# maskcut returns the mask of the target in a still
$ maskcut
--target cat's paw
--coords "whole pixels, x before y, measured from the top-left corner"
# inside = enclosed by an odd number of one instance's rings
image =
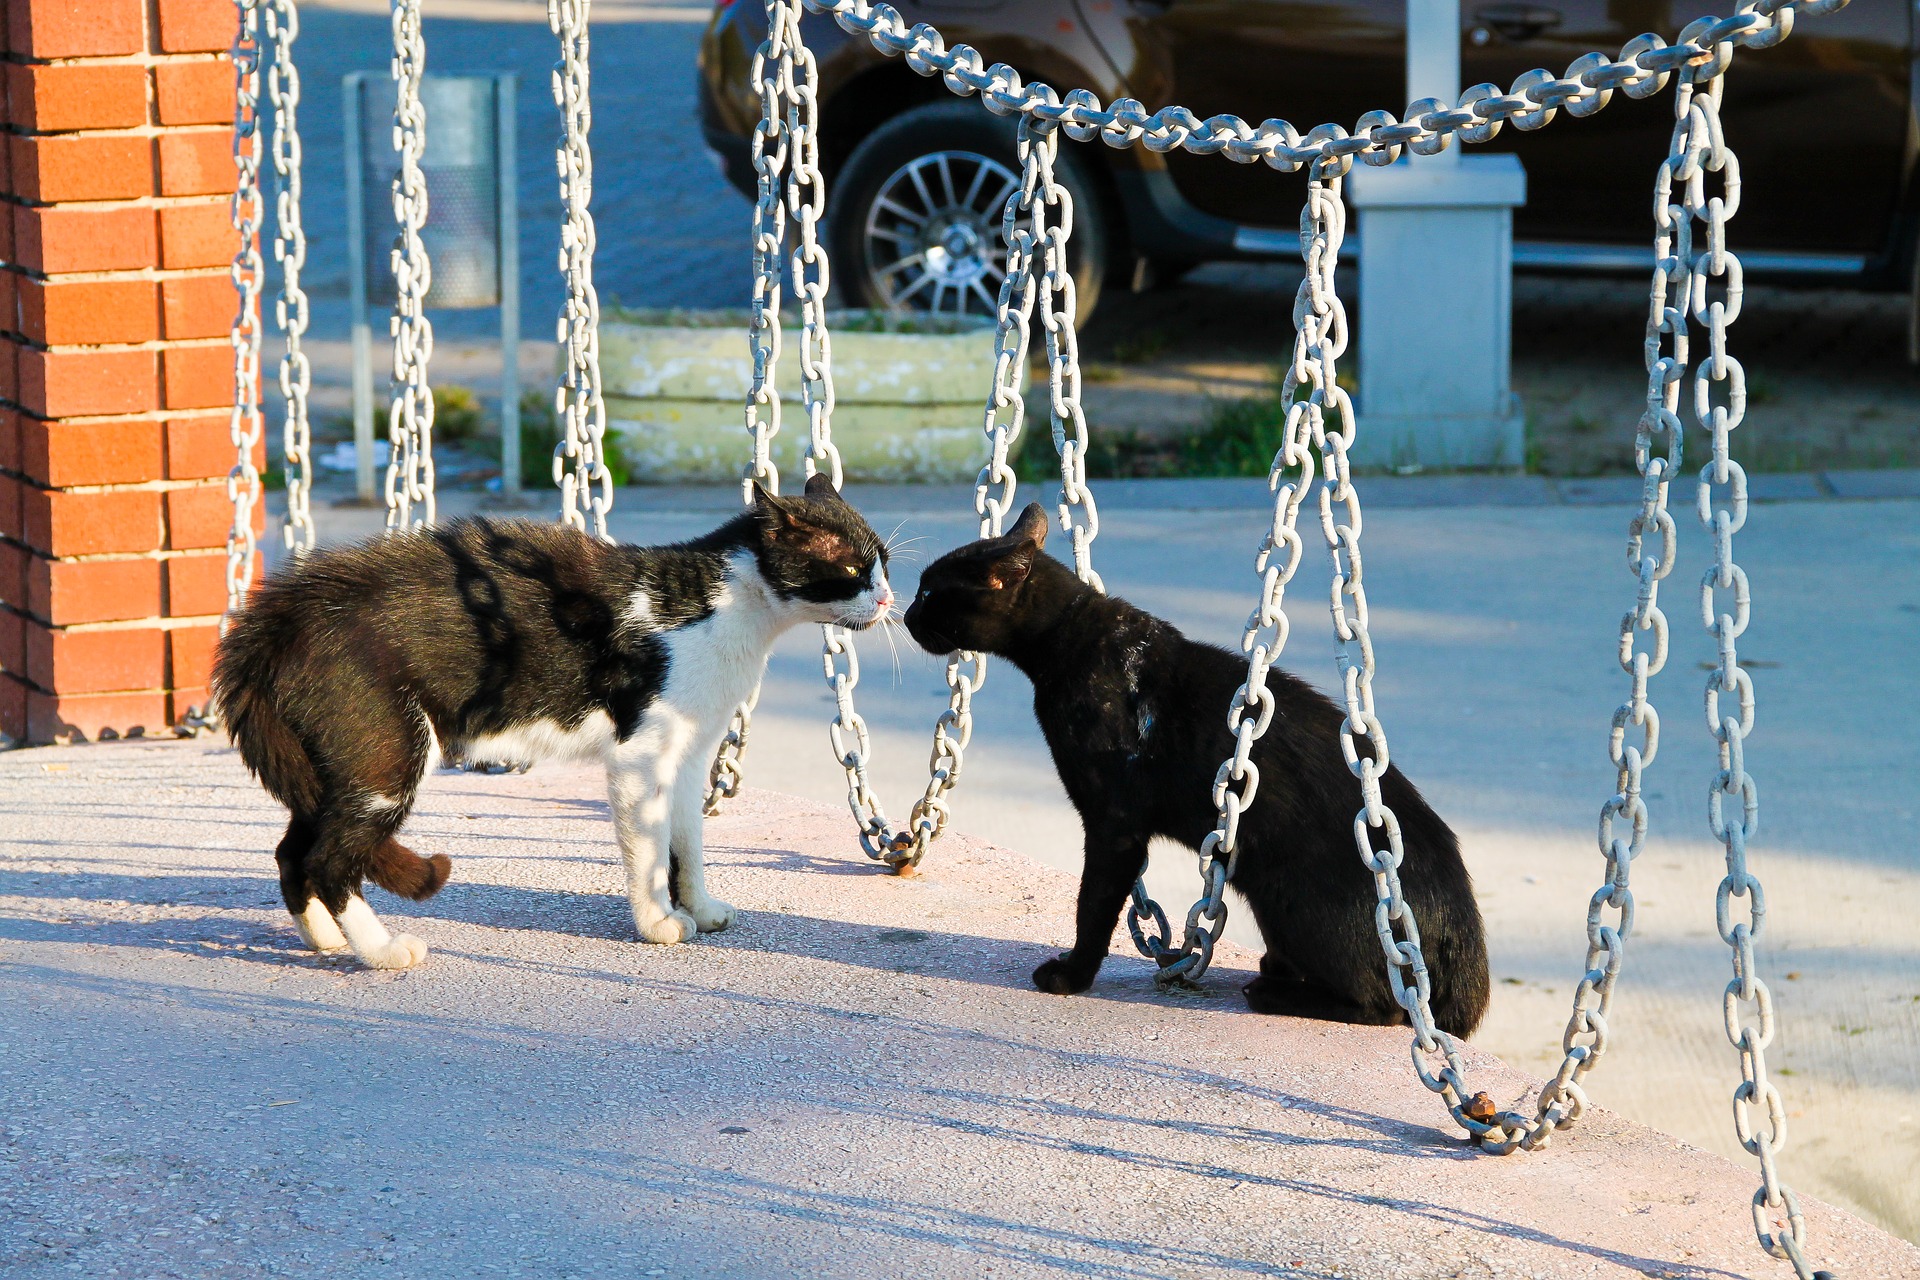
[[[676,910],[649,924],[636,922],[640,937],[646,942],[661,945],[671,945],[685,941],[696,934],[698,927],[693,917],[684,910]]]
[[[371,968],[382,970],[398,970],[410,968],[424,959],[428,952],[427,944],[416,936],[405,933],[394,934],[384,945],[371,950],[360,958]]]
[[[1041,991],[1058,995],[1069,995],[1083,993],[1092,984],[1094,973],[1073,964],[1067,954],[1041,964],[1032,975],[1033,984]]]
[[[336,921],[316,899],[312,901],[304,913],[293,918],[302,940],[309,949],[324,954],[345,949],[349,944]]]
[[[686,903],[682,906],[695,922],[699,931],[708,933],[723,931],[735,922],[737,911],[731,904],[713,897],[708,897],[697,903]]]

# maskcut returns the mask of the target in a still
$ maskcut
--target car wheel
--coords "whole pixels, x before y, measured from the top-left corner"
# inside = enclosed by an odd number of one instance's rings
[[[833,286],[845,306],[954,315],[994,316],[1005,271],[1006,248],[1000,230],[1005,199],[1021,185],[1013,121],[994,116],[975,102],[922,105],[887,122],[857,146],[839,173],[829,201],[828,229],[834,260]],[[1084,164],[1063,145],[1054,166],[1055,179],[1072,197],[1075,220],[1068,254],[1081,324],[1092,314],[1102,286],[1109,243],[1109,213]]]

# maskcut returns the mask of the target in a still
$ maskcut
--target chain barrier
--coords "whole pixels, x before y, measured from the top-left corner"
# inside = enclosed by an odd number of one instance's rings
[[[392,397],[389,412],[390,455],[385,478],[388,529],[398,531],[435,523],[435,490],[431,438],[435,410],[427,374],[433,346],[432,326],[423,311],[431,283],[431,265],[420,235],[428,214],[428,191],[420,163],[425,146],[426,114],[419,95],[426,54],[421,24],[420,0],[394,0],[391,20],[394,51],[391,67],[397,90],[393,142],[402,162],[393,186],[393,203],[400,234],[391,258],[396,290],[395,313],[389,322],[393,345]]]
[[[1702,242],[1692,260],[1687,305],[1694,322],[1704,328],[1709,352],[1694,368],[1694,419],[1711,440],[1711,458],[1700,473],[1696,502],[1701,523],[1713,539],[1714,561],[1700,582],[1701,623],[1716,642],[1718,661],[1705,686],[1705,719],[1718,747],[1719,769],[1708,791],[1708,825],[1725,850],[1726,874],[1717,889],[1715,914],[1719,934],[1731,949],[1733,974],[1722,999],[1726,1035],[1739,1054],[1742,1079],[1732,1098],[1736,1134],[1746,1151],[1757,1158],[1762,1180],[1750,1203],[1757,1241],[1769,1255],[1789,1261],[1799,1280],[1813,1280],[1816,1274],[1806,1254],[1806,1222],[1795,1193],[1781,1178],[1776,1160],[1787,1141],[1786,1109],[1780,1092],[1769,1077],[1765,1052],[1775,1037],[1771,991],[1759,972],[1754,949],[1767,911],[1761,881],[1747,868],[1747,842],[1759,829],[1756,782],[1744,767],[1744,742],[1756,719],[1753,681],[1738,659],[1737,642],[1751,621],[1748,577],[1734,559],[1734,536],[1746,522],[1748,493],[1745,471],[1730,456],[1730,437],[1744,416],[1747,397],[1743,366],[1727,350],[1727,330],[1742,310],[1743,274],[1739,258],[1726,246],[1726,223],[1741,206],[1739,161],[1726,143],[1718,110],[1725,84],[1718,71],[1703,67],[1696,86],[1684,86],[1676,102],[1676,150],[1685,139],[1685,168],[1675,168],[1675,184],[1684,184],[1684,209],[1673,213],[1699,228]],[[1719,174],[1720,194],[1707,195],[1707,174]],[[1723,713],[1722,695],[1735,698],[1735,713]],[[1746,901],[1745,919],[1737,919],[1736,899]],[[1755,1120],[1755,1107],[1764,1108],[1764,1121]]]
[[[1796,13],[1823,15],[1843,9],[1850,0],[1743,0],[1735,15],[1694,24],[1700,30],[1671,44],[1652,32],[1629,40],[1616,60],[1595,51],[1575,60],[1561,77],[1539,68],[1519,76],[1507,91],[1489,82],[1467,89],[1454,107],[1429,97],[1410,104],[1403,119],[1383,110],[1362,115],[1351,133],[1337,125],[1321,125],[1303,134],[1284,120],[1266,120],[1256,127],[1230,114],[1201,119],[1185,107],[1174,106],[1149,114],[1139,101],[1123,97],[1104,107],[1093,92],[1079,88],[1060,98],[1040,84],[1028,85],[1006,64],[986,65],[977,50],[962,44],[949,50],[940,31],[928,24],[910,24],[892,5],[866,0],[804,0],[809,9],[831,16],[845,32],[866,40],[883,53],[899,55],[920,75],[939,76],[956,95],[978,94],[990,110],[1060,123],[1076,141],[1098,138],[1114,149],[1142,144],[1155,153],[1183,149],[1197,155],[1223,154],[1237,163],[1261,163],[1291,173],[1326,159],[1358,157],[1371,166],[1392,163],[1404,148],[1425,156],[1444,150],[1456,136],[1466,143],[1486,143],[1509,122],[1522,131],[1542,128],[1561,110],[1580,118],[1602,110],[1616,90],[1639,99],[1658,93],[1672,72],[1715,58],[1716,47],[1770,48],[1789,36]]]
[[[271,151],[277,181],[275,257],[281,266],[282,286],[276,300],[276,322],[287,339],[279,370],[279,383],[284,401],[283,439],[287,508],[283,537],[288,551],[297,555],[313,548],[316,537],[310,507],[312,472],[308,410],[311,368],[301,343],[309,324],[308,300],[300,280],[308,248],[302,220],[302,148],[297,115],[302,89],[292,51],[299,32],[297,0],[269,0],[265,11],[267,31],[274,41],[274,59],[266,80],[275,114]]]
[[[1253,745],[1268,729],[1276,707],[1265,680],[1289,638],[1289,622],[1282,609],[1285,590],[1300,565],[1303,547],[1296,528],[1300,509],[1317,471],[1312,445],[1326,436],[1324,418],[1329,408],[1350,419],[1346,393],[1336,385],[1336,362],[1348,345],[1349,329],[1345,308],[1335,291],[1335,270],[1347,218],[1340,191],[1344,165],[1335,163],[1311,173],[1299,231],[1304,270],[1293,309],[1296,338],[1289,375],[1292,387],[1281,444],[1270,469],[1269,490],[1275,494],[1272,522],[1255,557],[1254,570],[1262,585],[1259,602],[1248,618],[1240,647],[1248,659],[1248,679],[1237,691],[1226,721],[1236,741],[1235,752],[1217,770],[1212,795],[1220,817],[1199,850],[1203,894],[1188,911],[1182,942],[1174,947],[1165,914],[1136,886],[1126,920],[1137,949],[1160,965],[1157,980],[1196,982],[1206,971],[1228,918],[1224,894],[1235,864],[1239,818],[1257,794],[1261,773],[1252,758]],[[1145,933],[1144,915],[1153,916],[1158,934]]]
[[[553,477],[561,492],[563,522],[585,531],[588,526],[583,506],[591,510],[593,535],[608,541],[607,516],[612,504],[612,476],[605,463],[605,416],[598,340],[599,302],[592,275],[597,236],[590,205],[593,177],[590,145],[589,16],[591,0],[547,0],[549,27],[560,40],[562,59],[552,74],[552,91],[563,118],[563,134],[557,154],[561,198],[565,206],[559,262],[569,293],[557,325],[557,339],[567,352],[567,373],[556,393],[556,407],[563,433],[553,455]]]
[[[1024,175],[1033,170],[1036,214],[1035,233],[1044,245],[1044,270],[1038,277],[1038,305],[1046,334],[1052,438],[1060,464],[1062,486],[1058,506],[1060,527],[1069,533],[1076,574],[1083,582],[1104,594],[1104,584],[1091,562],[1091,546],[1099,531],[1098,509],[1086,475],[1088,432],[1080,397],[1081,384],[1076,327],[1077,306],[1076,287],[1068,266],[1067,246],[1073,230],[1073,204],[1070,192],[1054,180],[1053,170],[1058,148],[1058,128],[1050,123],[1036,128],[1030,117],[1021,117],[1016,146]],[[1037,219],[1040,211],[1049,211],[1043,222]]]
[[[260,183],[262,144],[260,129],[261,54],[260,0],[236,0],[239,28],[233,50],[236,96],[233,152],[238,178],[230,203],[230,220],[239,237],[230,272],[239,299],[230,339],[234,353],[234,400],[230,420],[230,437],[236,460],[227,477],[226,492],[234,512],[227,540],[226,609],[220,624],[222,633],[250,590],[257,550],[254,512],[261,499],[261,477],[253,457],[263,438],[263,417],[260,407],[261,353],[261,296],[264,268],[259,242],[264,209]]]
[[[751,380],[744,407],[745,425],[752,440],[752,455],[742,477],[743,500],[751,503],[755,485],[778,495],[780,479],[770,448],[781,427],[776,372],[782,333],[780,315],[786,210],[782,187],[790,146],[785,99],[792,82],[792,52],[798,17],[783,0],[765,0],[768,35],[755,52],[750,74],[762,105],[750,145],[751,162],[756,174],[756,197],[752,217],[752,287],[747,337],[751,360]],[[711,767],[703,812],[710,817],[719,814],[723,801],[737,795],[744,781],[745,757],[759,686],[734,712]]]

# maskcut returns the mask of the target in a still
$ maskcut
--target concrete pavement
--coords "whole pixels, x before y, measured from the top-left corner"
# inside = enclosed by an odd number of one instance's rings
[[[1753,858],[1773,905],[1759,954],[1775,985],[1781,1024],[1775,1062],[1794,1128],[1787,1166],[1795,1181],[1914,1239],[1920,1235],[1920,959],[1909,923],[1920,911],[1920,862],[1913,839],[1920,714],[1920,501],[1814,499],[1757,503],[1738,543],[1757,601],[1743,650],[1757,686],[1759,722],[1748,747],[1764,806]],[[1366,559],[1380,667],[1379,703],[1396,759],[1458,829],[1490,924],[1497,995],[1480,1042],[1519,1067],[1550,1071],[1583,954],[1585,902],[1601,876],[1593,823],[1615,780],[1605,754],[1608,719],[1627,689],[1614,657],[1619,620],[1634,591],[1624,563],[1625,507],[1592,504],[1620,483],[1427,477],[1366,479]],[[1675,655],[1652,689],[1667,729],[1647,786],[1653,833],[1635,874],[1640,912],[1613,1018],[1615,1050],[1588,1083],[1600,1102],[1722,1154],[1740,1156],[1727,1116],[1738,1065],[1719,1025],[1728,958],[1714,932],[1712,902],[1723,859],[1706,829],[1703,798],[1716,764],[1699,711],[1711,649],[1696,612],[1704,543],[1684,485],[1673,496],[1684,551],[1664,591]],[[1094,554],[1111,588],[1207,640],[1233,644],[1252,601],[1251,551],[1264,523],[1260,482],[1103,482],[1106,521]],[[976,702],[975,740],[954,802],[958,827],[1056,867],[1078,869],[1080,826],[1058,785],[1019,673],[997,663]],[[824,731],[832,712],[813,635],[792,634],[777,649],[756,723],[747,769],[752,784],[828,802],[845,792]],[[938,662],[905,646],[895,658],[877,638],[866,640],[860,707],[875,729],[874,779],[897,818],[923,785],[928,733],[946,695]],[[911,541],[895,575],[909,591],[919,563],[972,536],[969,497],[960,489],[853,489],[877,527]],[[614,510],[615,535],[641,542],[676,539],[712,526],[736,501],[730,489],[623,491]],[[1329,684],[1323,555],[1311,553],[1287,602],[1294,629],[1284,665]],[[1195,892],[1190,858],[1162,849],[1150,880],[1161,901],[1179,907]],[[378,529],[379,513],[331,508],[318,514],[323,533],[342,538]],[[1914,481],[1911,473],[1877,473],[1884,493]],[[1816,481],[1786,477],[1781,492],[1818,492]],[[450,495],[450,512],[476,500]],[[1231,936],[1258,941],[1237,921]]]
[[[0,1185],[0,1271],[11,1277],[504,1276],[575,1277],[1358,1277],[1664,1277],[1704,1280],[1784,1274],[1755,1250],[1746,1208],[1752,1173],[1599,1110],[1545,1151],[1503,1160],[1470,1152],[1408,1070],[1405,1032],[1257,1017],[1237,998],[1254,956],[1226,944],[1205,994],[1159,996],[1145,961],[1118,957],[1090,995],[1065,1000],[1032,991],[1025,974],[1071,934],[1070,879],[962,834],[945,841],[924,878],[876,875],[833,806],[751,792],[709,825],[713,886],[743,909],[734,929],[671,949],[634,943],[595,771],[549,767],[524,776],[434,775],[411,827],[416,844],[453,856],[455,880],[430,904],[379,903],[434,947],[420,968],[386,975],[302,951],[278,901],[269,854],[281,816],[221,743],[200,740],[34,749],[0,759],[0,1068],[7,1099]],[[1920,1272],[1920,1251],[1808,1198],[1814,1258],[1853,1280],[1893,1280]],[[1527,1078],[1473,1052],[1473,1078],[1505,1101],[1525,1093]]]

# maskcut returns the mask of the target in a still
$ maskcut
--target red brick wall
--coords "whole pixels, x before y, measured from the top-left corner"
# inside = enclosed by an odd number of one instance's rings
[[[204,698],[209,656],[224,592],[232,361],[226,336],[237,304],[227,269],[237,243],[230,221],[233,5],[230,0],[7,0],[0,46],[0,394],[0,735],[37,742],[161,732]]]

